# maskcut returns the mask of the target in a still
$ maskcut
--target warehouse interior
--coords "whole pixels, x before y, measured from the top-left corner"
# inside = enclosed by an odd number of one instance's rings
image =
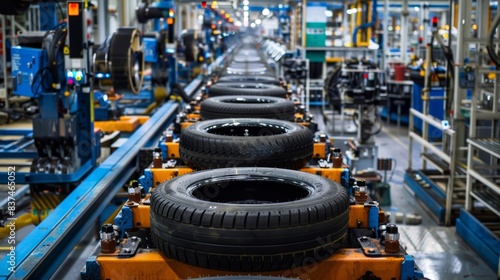
[[[196,1],[190,0],[1,0],[0,7],[0,279],[205,279],[209,280],[350,279],[376,280],[463,279],[500,279],[500,80],[500,47],[498,1],[474,0],[335,0],[331,1],[273,0]]]

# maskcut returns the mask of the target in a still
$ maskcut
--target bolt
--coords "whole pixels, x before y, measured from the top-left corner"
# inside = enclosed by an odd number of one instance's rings
[[[131,253],[131,250],[127,248],[123,248],[123,253]]]
[[[377,252],[373,249],[370,249],[369,248],[368,253],[374,253]]]
[[[362,238],[361,236],[361,241],[366,241],[369,239],[365,236],[363,236]]]
[[[106,233],[113,233],[113,225],[111,224],[103,224],[101,228],[101,232]]]
[[[326,134],[320,134],[320,142],[325,143],[326,143]]]
[[[135,236],[131,237],[131,239],[132,242],[137,242],[138,240],[139,239]]]
[[[386,232],[390,234],[398,234],[398,229],[397,225],[393,224],[388,224],[386,227]]]

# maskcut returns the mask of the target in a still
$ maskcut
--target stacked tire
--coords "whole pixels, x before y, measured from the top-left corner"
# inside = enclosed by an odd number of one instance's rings
[[[256,167],[215,169],[195,172],[172,179],[158,186],[151,196],[151,228],[156,247],[168,257],[192,265],[210,269],[241,272],[255,272],[281,270],[307,265],[322,261],[332,255],[341,245],[347,233],[349,198],[345,189],[334,182],[319,176],[294,170]]]
[[[346,190],[337,183],[316,175],[298,171],[311,159],[313,152],[313,134],[308,128],[294,123],[295,109],[294,103],[286,99],[286,93],[249,40],[244,40],[242,46],[236,53],[215,84],[208,89],[209,98],[202,102],[200,112],[202,121],[189,126],[181,131],[179,150],[182,161],[189,167],[197,171],[167,181],[157,186],[151,197],[151,231],[156,247],[166,256],[188,264],[209,269],[240,272],[257,272],[283,270],[319,262],[329,257],[341,246],[347,234],[349,196]]]

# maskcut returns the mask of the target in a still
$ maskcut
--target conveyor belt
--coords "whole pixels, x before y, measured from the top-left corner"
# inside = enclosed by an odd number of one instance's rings
[[[10,256],[6,256],[0,265],[0,277],[11,279],[48,279],[55,272],[84,234],[94,225],[94,221],[117,192],[137,168],[136,157],[140,149],[148,144],[150,140],[156,138],[174,118],[178,108],[178,104],[169,102],[164,105],[143,125],[130,137],[126,144],[121,147],[108,158],[85,179],[61,204],[20,243],[16,244],[15,257],[15,263],[12,267],[9,263]],[[203,78],[199,77],[184,89],[191,95],[201,84]]]

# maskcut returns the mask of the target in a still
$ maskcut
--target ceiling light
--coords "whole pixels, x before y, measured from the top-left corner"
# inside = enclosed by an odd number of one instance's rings
[[[270,11],[268,8],[264,8],[262,12],[263,15],[265,16],[269,15]]]
[[[351,9],[349,9],[345,12],[348,14],[352,14],[357,13],[358,10],[355,8]]]

